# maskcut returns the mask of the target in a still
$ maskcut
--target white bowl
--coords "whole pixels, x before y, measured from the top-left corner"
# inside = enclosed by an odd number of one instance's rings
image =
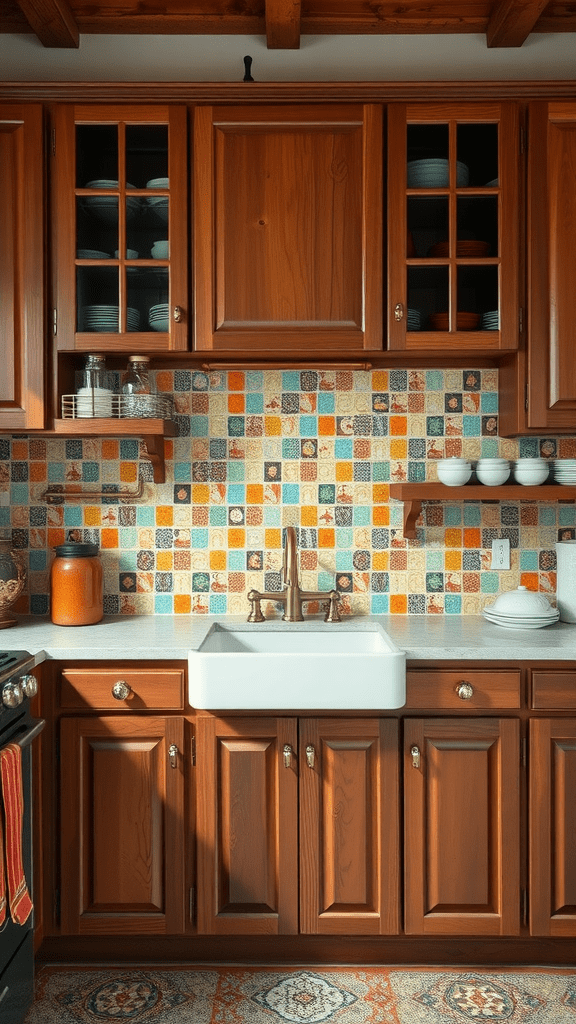
[[[543,466],[537,465],[531,466],[524,464],[524,459],[514,465],[514,477],[516,481],[522,485],[531,486],[543,484],[547,479],[549,474],[549,468],[548,463],[544,462]]]
[[[150,328],[156,331],[161,332],[169,332],[169,317],[164,318],[150,319],[149,324]]]
[[[493,613],[513,617],[548,618],[553,616],[555,612],[545,594],[528,590],[525,586],[518,586],[516,590],[506,592],[499,595],[494,603],[486,607]]]
[[[483,485],[497,486],[501,485],[507,481],[510,475],[510,466],[508,461],[496,459],[492,460],[480,460],[476,466],[476,477]]]
[[[139,256],[139,252],[135,250],[131,249],[126,249],[126,259],[137,259]],[[115,258],[119,258],[119,250],[115,250]]]
[[[472,467],[469,462],[462,464],[458,459],[458,464],[454,465],[447,465],[445,461],[441,460],[437,466],[437,472],[439,480],[447,486],[462,486],[468,482],[472,474]]]

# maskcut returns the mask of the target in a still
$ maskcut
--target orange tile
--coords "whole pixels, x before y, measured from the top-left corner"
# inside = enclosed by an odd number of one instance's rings
[[[43,462],[30,462],[29,466],[30,481],[42,482],[47,480],[47,465]]]
[[[190,614],[191,610],[191,595],[185,594],[174,594],[174,613],[179,614]]]
[[[282,546],[282,535],[280,529],[269,528],[265,530],[265,545],[266,549],[280,549]]]
[[[138,475],[138,466],[136,462],[120,462],[120,480],[123,482],[136,482]]]
[[[226,568],[227,555],[225,550],[214,550],[210,551],[209,558],[210,569],[216,571],[224,571]]]
[[[353,466],[352,462],[336,462],[335,467],[335,477],[337,481],[353,481]]]
[[[245,385],[245,373],[241,371],[228,372],[228,391],[244,391]]]
[[[103,528],[101,531],[101,547],[109,549],[119,547],[119,540],[118,529],[114,528]]]
[[[407,595],[399,594],[390,595],[390,612],[393,614],[407,614]]]
[[[15,439],[12,443],[12,460],[27,460],[29,455],[28,442],[26,441],[17,441]]]
[[[166,550],[158,550],[156,553],[156,569],[160,571],[170,571],[173,567],[173,552]]]
[[[301,506],[300,515],[300,521],[302,526],[316,526],[318,511],[317,506]]]
[[[270,436],[281,436],[281,418],[277,416],[264,416],[264,423],[265,435]]]
[[[465,548],[481,548],[481,531],[477,528],[465,528],[463,532],[463,543]]]
[[[101,525],[101,507],[95,506],[85,506],[84,511],[84,527],[93,527]]]
[[[335,548],[335,530],[331,528],[319,528],[318,533],[318,548]]]
[[[236,414],[245,412],[245,399],[243,393],[233,393],[228,395],[228,409],[229,413],[234,413]]]
[[[174,446],[172,440],[165,438],[164,442],[165,460],[174,460]]]
[[[525,572],[521,574],[520,585],[525,587],[529,590],[534,591],[538,591],[539,587],[539,578],[537,572]]]
[[[102,459],[111,460],[119,460],[119,441],[112,439],[103,439],[101,445]]]
[[[65,541],[65,531],[61,528],[53,528],[49,527],[47,533],[47,539],[48,547],[51,548],[64,543]]]
[[[386,503],[389,499],[389,484],[378,483],[372,485],[372,499],[374,503]]]
[[[173,526],[173,506],[157,506],[155,512],[155,520],[157,526]]]
[[[228,545],[229,549],[242,549],[245,545],[245,530],[242,528],[228,528]]]
[[[394,415],[390,417],[390,435],[395,436],[407,436],[407,416],[402,416]]]
[[[335,436],[336,432],[336,421],[334,416],[324,415],[320,415],[318,418],[318,432],[319,436]]]
[[[449,550],[445,552],[444,561],[444,566],[446,570],[457,571],[461,569],[462,565],[462,554],[460,550]]]
[[[262,484],[247,484],[246,489],[246,500],[247,504],[263,504],[263,493],[264,489]]]
[[[444,532],[444,543],[446,547],[455,548],[462,548],[462,531],[458,528],[447,528]]]
[[[389,378],[388,371],[384,370],[380,370],[372,372],[372,391],[384,391],[388,389]]]
[[[380,505],[373,507],[372,518],[373,525],[378,526],[385,526],[389,525],[390,519],[389,510],[388,506]]]
[[[372,569],[375,571],[384,571],[388,570],[389,564],[389,551],[374,551],[372,555]]]
[[[156,373],[156,389],[160,392],[173,392],[174,388],[174,376],[173,371],[165,370],[161,370]]]
[[[192,502],[195,504],[202,504],[206,505],[209,501],[210,491],[209,485],[205,484],[192,484]]]
[[[405,459],[407,456],[407,440],[392,439],[390,442],[390,458],[398,460]]]

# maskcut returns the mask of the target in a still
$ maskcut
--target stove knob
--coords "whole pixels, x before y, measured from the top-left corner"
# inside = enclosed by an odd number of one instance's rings
[[[18,706],[23,702],[24,696],[22,688],[19,682],[9,682],[2,688],[2,701],[5,706],[10,708],[14,708]]]
[[[29,698],[33,698],[38,692],[38,684],[35,676],[31,674],[28,674],[21,677],[20,682],[21,687],[25,695]]]

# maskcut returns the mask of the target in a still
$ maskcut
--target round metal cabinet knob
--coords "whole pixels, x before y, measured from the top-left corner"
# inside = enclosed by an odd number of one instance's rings
[[[473,697],[474,693],[473,687],[470,683],[466,682],[459,683],[456,688],[456,691],[460,699],[465,700],[469,700]]]
[[[24,694],[21,686],[19,682],[7,682],[2,689],[2,701],[5,706],[9,708],[14,708],[19,706],[23,702]]]
[[[20,680],[20,684],[25,695],[29,698],[33,698],[38,692],[38,684],[35,676],[31,674],[26,674]]]
[[[112,686],[112,696],[119,701],[127,700],[132,693],[131,687],[123,680],[119,680]]]

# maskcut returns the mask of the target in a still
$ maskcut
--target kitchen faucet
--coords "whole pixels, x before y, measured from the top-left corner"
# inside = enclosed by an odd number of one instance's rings
[[[288,526],[285,531],[282,572],[285,588],[279,592],[262,592],[252,589],[247,596],[252,606],[247,622],[261,622],[265,620],[261,607],[261,600],[269,600],[283,605],[284,609],[283,620],[291,622],[296,621],[303,621],[302,605],[306,602],[316,600],[325,601],[326,614],[324,622],[341,622],[338,606],[340,595],[335,589],[328,592],[305,591],[300,589],[296,529],[292,526]]]

